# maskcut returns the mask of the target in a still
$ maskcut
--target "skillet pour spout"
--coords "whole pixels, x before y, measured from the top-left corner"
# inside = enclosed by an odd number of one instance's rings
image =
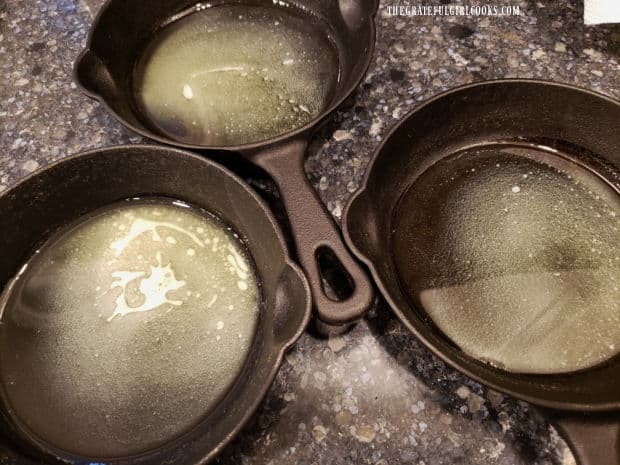
[[[306,148],[314,130],[327,120],[331,113],[351,95],[361,82],[372,60],[375,38],[374,17],[378,7],[377,0],[298,0],[274,3],[270,0],[249,0],[242,2],[222,0],[206,3],[197,3],[193,0],[157,0],[146,2],[139,0],[108,0],[95,19],[85,49],[77,59],[74,69],[74,77],[78,85],[87,95],[100,101],[121,123],[138,134],[162,143],[195,150],[206,156],[216,153],[236,152],[264,168],[277,183],[289,215],[299,258],[310,283],[317,317],[328,325],[341,326],[357,321],[370,307],[374,299],[374,289],[365,271],[349,252],[343,242],[340,231],[305,177],[303,163]],[[137,64],[146,51],[156,32],[189,13],[231,4],[240,7],[265,7],[295,10],[317,25],[332,48],[338,64],[323,78],[335,81],[334,89],[318,114],[309,121],[285,133],[257,142],[218,146],[191,143],[165,134],[152,123],[138,104],[134,82]],[[338,270],[339,279],[331,280],[332,269]]]
[[[412,267],[423,261],[414,255],[424,251],[412,249],[410,258],[397,256],[393,234],[399,203],[405,194],[429,168],[452,156],[451,160],[477,155],[481,147],[512,146],[531,157],[541,156],[542,161],[559,157],[577,172],[584,172],[598,180],[613,195],[620,195],[620,102],[601,94],[559,83],[530,80],[497,80],[463,86],[432,98],[409,113],[391,131],[374,155],[361,187],[347,206],[343,218],[344,237],[354,254],[368,266],[382,294],[400,320],[436,355],[471,378],[494,389],[539,406],[565,437],[581,465],[618,465],[620,410],[620,357],[616,355],[604,362],[587,369],[557,374],[511,373],[474,358],[458,348],[434,323],[416,299],[407,290],[396,259],[409,259]]]

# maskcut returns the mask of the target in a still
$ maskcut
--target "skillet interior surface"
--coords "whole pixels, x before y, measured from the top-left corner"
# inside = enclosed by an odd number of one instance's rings
[[[617,356],[607,362],[590,369],[570,373],[545,375],[509,373],[470,357],[453,344],[431,321],[427,314],[414,304],[405,288],[395,254],[402,258],[407,251],[397,249],[391,238],[394,227],[393,216],[403,195],[422,173],[439,161],[455,154],[465,157],[503,145],[510,152],[538,160],[558,156],[577,173],[586,170],[604,182],[608,189],[617,194],[620,189],[620,130],[620,103],[606,97],[569,86],[526,80],[506,80],[465,86],[436,97],[413,112],[394,129],[376,154],[363,186],[349,205],[344,220],[345,237],[354,250],[370,268],[384,295],[403,322],[439,356],[470,376],[490,386],[541,406],[572,410],[606,410],[620,407],[620,364]],[[415,251],[409,250],[409,256],[402,259],[415,263]]]
[[[136,437],[137,430],[127,435],[129,444],[118,447],[117,452],[98,450],[97,441],[91,445],[78,433],[75,437],[75,447],[72,451],[61,450],[37,435],[18,419],[6,413],[8,406],[4,402],[1,422],[7,454],[16,457],[37,457],[45,463],[55,463],[55,456],[74,461],[117,463],[158,463],[187,464],[202,463],[215,455],[247,421],[265,394],[278,368],[284,350],[294,342],[306,326],[310,313],[310,299],[308,285],[301,271],[289,259],[284,241],[275,222],[268,209],[252,190],[239,179],[218,165],[195,155],[177,150],[150,146],[122,146],[83,153],[54,164],[29,177],[0,196],[0,226],[4,232],[4,257],[0,264],[0,283],[7,284],[43,240],[59,228],[92,211],[121,200],[138,196],[160,196],[184,201],[213,212],[240,235],[254,260],[262,294],[262,305],[255,335],[245,363],[236,380],[220,400],[206,410],[199,421],[162,444],[149,444]],[[66,411],[67,419],[75,414],[87,415],[97,422],[105,412],[86,411],[74,412]],[[62,419],[48,418],[61,429],[65,423]]]

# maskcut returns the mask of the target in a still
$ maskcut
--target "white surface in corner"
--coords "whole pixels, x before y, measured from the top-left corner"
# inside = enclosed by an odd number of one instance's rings
[[[584,20],[585,24],[589,25],[605,23],[616,23],[620,22],[620,0],[584,0],[585,3],[584,8]]]

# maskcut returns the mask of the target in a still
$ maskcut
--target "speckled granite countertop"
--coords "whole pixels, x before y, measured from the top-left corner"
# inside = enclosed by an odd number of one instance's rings
[[[381,304],[348,334],[326,340],[306,334],[288,355],[265,402],[244,432],[217,460],[221,465],[421,464],[573,464],[573,457],[556,433],[531,406],[488,390],[453,370],[429,353]],[[503,17],[390,17],[383,3],[377,16],[378,38],[374,63],[351,108],[338,114],[315,138],[307,164],[308,175],[335,217],[339,218],[349,195],[356,189],[372,153],[388,129],[418,102],[456,85],[498,77],[534,77],[573,83],[620,98],[620,26],[583,27],[581,2],[565,0],[550,2],[519,0],[507,3],[521,6],[522,16]],[[89,148],[142,141],[113,121],[102,107],[80,94],[71,80],[71,64],[84,44],[87,30],[102,0],[0,0],[0,65],[4,79],[0,91],[0,190],[6,189],[27,174],[56,159]],[[271,197],[269,182],[253,178],[252,183]]]

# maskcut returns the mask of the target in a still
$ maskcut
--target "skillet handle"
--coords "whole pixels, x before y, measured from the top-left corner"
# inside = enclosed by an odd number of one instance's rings
[[[307,140],[297,139],[288,143],[267,148],[256,153],[252,157],[255,162],[271,175],[278,187],[287,211],[300,262],[307,276],[311,288],[315,310],[320,320],[329,325],[345,325],[360,319],[372,305],[374,298],[374,290],[366,273],[354,259],[344,244],[339,230],[306,177],[304,169],[305,152],[307,144]],[[323,281],[327,274],[325,267],[326,260],[337,268],[345,278],[349,293],[340,300],[331,299],[326,293]]]
[[[596,414],[583,414],[572,412],[547,412],[551,422],[555,425],[567,442],[577,461],[578,465],[620,465],[620,412]]]

